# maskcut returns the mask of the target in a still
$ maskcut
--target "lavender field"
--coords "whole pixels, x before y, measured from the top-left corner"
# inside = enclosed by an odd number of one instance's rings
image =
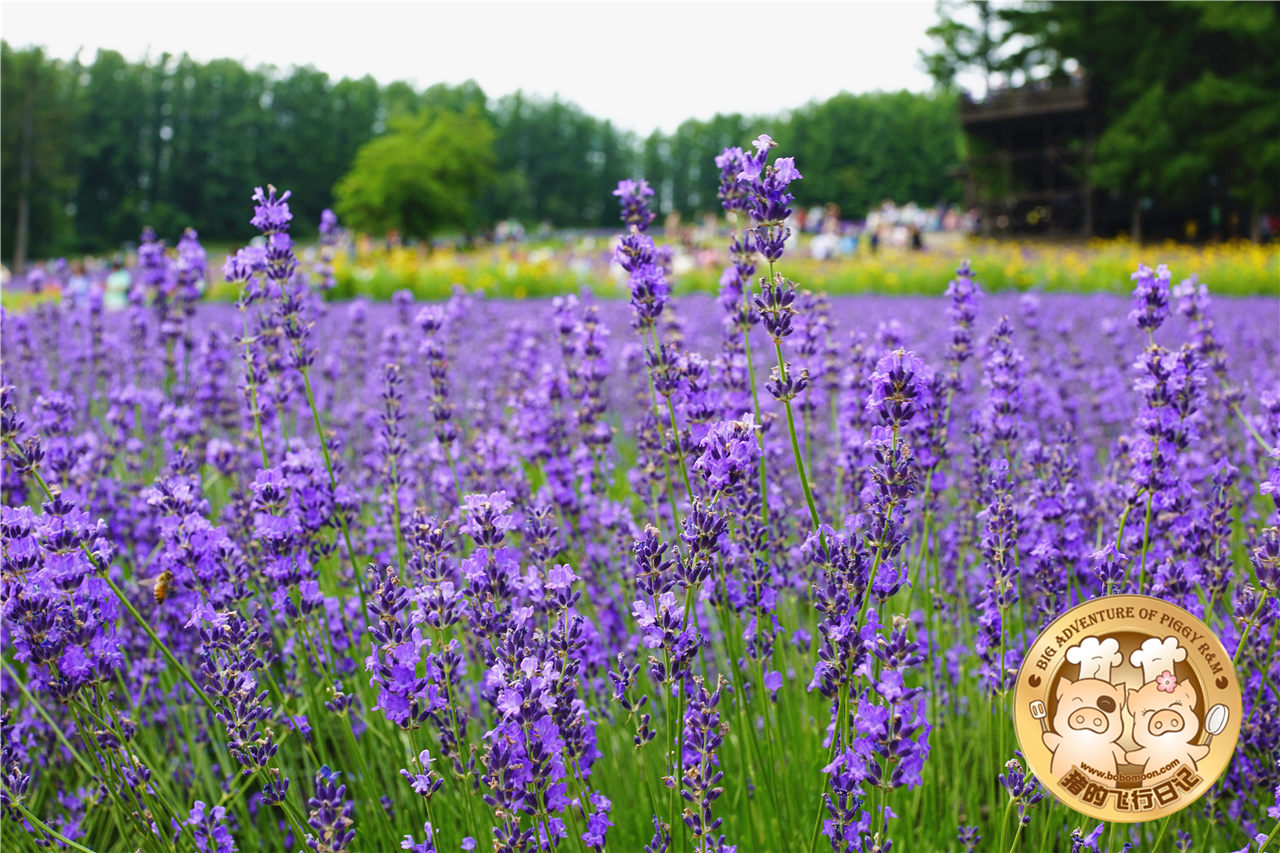
[[[327,218],[315,265],[294,256],[287,194],[260,189],[246,215],[267,240],[228,259],[222,272],[242,293],[236,306],[199,303],[197,285],[213,262],[190,233],[169,249],[149,235],[126,309],[49,302],[3,316],[3,837],[6,850],[602,851],[1245,850],[1274,845],[1280,820],[1280,600],[1280,303],[1270,298],[1216,299],[1191,269],[1137,268],[1130,296],[984,293],[982,267],[958,269],[943,298],[825,297],[788,278],[783,236],[796,164],[758,147],[722,154],[720,198],[742,224],[718,297],[672,297],[668,255],[648,237],[647,185],[619,185],[630,303],[582,296],[503,303],[460,291],[444,303],[326,303],[336,222]],[[1127,591],[1159,596],[1202,616],[1231,652],[1245,692],[1240,744],[1226,774],[1202,801],[1166,820],[1133,825],[1092,823],[1045,794],[1016,751],[1009,694],[1024,648],[1056,615],[1085,599]]]

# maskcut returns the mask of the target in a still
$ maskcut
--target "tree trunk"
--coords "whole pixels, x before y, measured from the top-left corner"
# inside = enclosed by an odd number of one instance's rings
[[[1141,198],[1136,198],[1133,203],[1131,215],[1131,220],[1130,237],[1136,243],[1142,243],[1142,209]]]
[[[26,255],[26,245],[28,240],[29,226],[29,194],[24,188],[20,193],[18,200],[18,210],[16,219],[13,267],[12,274],[21,275],[25,267]]]
[[[1260,207],[1255,200],[1250,206],[1250,240],[1256,244],[1262,243],[1262,235],[1261,212]]]
[[[1093,190],[1091,181],[1086,179],[1082,192],[1083,209],[1082,226],[1082,236],[1087,239],[1094,236],[1094,227],[1093,223],[1094,215]]]
[[[1083,236],[1087,239],[1093,237],[1095,232],[1094,220],[1095,216],[1093,171],[1094,165],[1092,119],[1086,119],[1086,140],[1083,159],[1083,219],[1082,228]]]
[[[32,104],[28,98],[24,106],[20,151],[18,207],[15,228],[13,275],[22,274],[25,265],[30,227],[30,193],[32,174],[32,145],[33,125]]]

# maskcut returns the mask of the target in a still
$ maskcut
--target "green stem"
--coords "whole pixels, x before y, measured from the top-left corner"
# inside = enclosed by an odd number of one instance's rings
[[[665,479],[666,483],[668,500],[672,514],[674,539],[673,539],[677,552],[683,554],[682,544],[679,536],[680,528],[680,517],[675,500],[670,467],[670,459],[664,446],[663,451],[664,464],[667,475]],[[656,417],[658,411],[657,394],[652,375],[646,367],[646,376],[648,381],[652,410]],[[659,437],[665,446],[666,442],[665,433],[660,421],[657,421]],[[647,346],[652,346],[656,347],[656,343],[651,345],[647,334],[642,336]],[[678,435],[675,439],[678,447]],[[656,331],[653,338],[656,342]]]
[[[1002,851],[1006,849],[1004,843],[1007,836],[1007,824],[1010,813],[1014,806],[1016,801],[1011,798],[1005,808],[1000,823],[1000,841],[997,850]]]
[[[1246,428],[1252,436],[1268,454],[1275,450],[1257,431],[1252,424],[1245,416],[1240,409],[1238,403],[1232,403],[1230,409]],[[1228,384],[1220,378],[1218,378],[1224,390],[1228,391],[1232,390]]]
[[[97,572],[167,660],[188,684],[211,712],[217,714],[217,708],[205,693],[184,665],[180,663],[136,609],[132,603],[109,576],[106,567],[102,565],[86,543],[82,542],[81,548]],[[33,469],[30,473],[48,499],[53,501],[53,494],[41,475]],[[21,453],[21,449],[11,437],[8,442]]]
[[[1131,502],[1127,502],[1120,519],[1115,544],[1115,549],[1120,553],[1122,546],[1122,541],[1126,526],[1128,517],[1135,503]],[[1112,583],[1108,581],[1104,590],[1104,595],[1110,595],[1112,590]],[[1142,495],[1140,491],[1139,497]]]
[[[1267,836],[1262,842],[1258,850],[1258,853],[1265,853],[1269,846],[1272,840],[1274,840],[1280,830],[1280,819],[1278,819]]]
[[[1168,815],[1161,821],[1159,830],[1151,849],[1154,853],[1158,853],[1160,844],[1172,819],[1172,815]]]
[[[317,409],[309,377],[309,371],[303,367],[300,371],[304,381],[305,392],[321,447],[331,487],[336,495],[337,483],[322,421]],[[363,612],[367,613],[368,608],[366,596],[356,559],[356,553],[352,545],[347,521],[342,511],[335,506],[335,511],[348,553],[348,557],[352,565],[352,574],[355,581],[361,602]]]
[[[1236,650],[1232,657],[1232,665],[1235,666],[1238,660],[1240,655],[1245,648],[1247,639],[1258,616],[1264,606],[1270,594],[1270,590],[1264,590],[1260,600],[1252,615],[1245,623],[1245,627],[1242,633]]]
[[[169,663],[187,683],[210,712],[216,715],[218,711],[217,707],[195,680],[188,670],[173,654],[136,609],[124,593],[105,572],[101,571],[102,578]]]
[[[405,560],[398,483],[398,468],[393,457],[391,464],[391,477],[392,481],[391,492],[394,530],[397,558],[397,572],[403,571],[406,565]]]
[[[59,727],[44,708],[30,692],[24,679],[17,674],[6,660],[3,664],[4,670],[8,672],[14,683],[50,728],[56,737],[68,751],[74,759],[91,778],[98,774],[88,762],[73,746]]]
[[[1272,661],[1276,652],[1277,643],[1280,643],[1280,632],[1275,632],[1263,661]],[[1271,680],[1269,668],[1264,671],[1264,679],[1261,693],[1269,689],[1274,690]],[[1251,721],[1254,714],[1263,703],[1260,701],[1255,700],[1245,721],[1246,726]]]
[[[791,403],[789,398],[783,400],[790,439],[796,466],[810,514],[814,530],[818,531],[822,526],[805,470],[804,463],[797,436]],[[780,381],[785,385],[787,381],[787,373],[779,341],[775,339],[775,349],[780,376]]]
[[[693,500],[693,491],[686,465],[673,405],[670,394],[664,395],[673,437],[673,443],[676,449],[678,463],[690,502]]]
[[[1022,821],[1019,819],[1016,825],[1013,840],[1009,849],[1009,853],[1013,853],[1016,848],[1022,829]]]
[[[848,713],[848,698],[846,694],[843,701],[839,701],[837,709],[836,724],[832,734],[832,741],[830,753],[833,758],[841,739],[841,731],[843,727],[843,719]],[[826,811],[824,797],[820,795],[818,808],[812,832],[810,847],[810,853],[816,853],[823,823],[823,816]]]
[[[242,299],[240,305],[245,348],[246,387],[249,392],[251,407],[255,429],[261,453],[263,469],[269,468],[270,466],[261,427],[261,423],[256,391],[256,384],[252,377],[252,360],[247,323],[247,307]]]
[[[1143,539],[1140,564],[1140,572],[1137,590],[1139,594],[1143,594],[1143,588],[1145,581],[1145,565],[1148,551],[1154,492],[1148,492],[1148,498],[1145,516]]]
[[[95,853],[95,851],[72,840],[63,835],[42,821],[21,803],[16,796],[9,792],[11,803],[27,820],[44,833],[73,849],[87,853]],[[8,792],[7,785],[5,791]]]
[[[761,499],[761,524],[767,531],[769,514],[768,510],[767,473],[764,438],[762,426],[761,411],[753,361],[750,338],[751,325],[744,322],[743,329],[744,350],[747,363],[754,410],[754,419],[757,426],[757,436],[761,452],[759,463],[759,475]],[[750,282],[746,280],[743,284],[743,314],[744,318],[750,314]],[[740,243],[742,235],[740,229],[737,234]]]

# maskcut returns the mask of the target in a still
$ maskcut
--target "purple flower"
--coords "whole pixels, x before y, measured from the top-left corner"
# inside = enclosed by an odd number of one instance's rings
[[[205,803],[197,800],[191,809],[186,824],[192,827],[197,850],[201,853],[235,853],[237,848],[228,827],[228,821],[225,807],[219,805],[209,809]]]
[[[758,428],[751,413],[745,413],[740,420],[716,421],[699,444],[701,451],[693,463],[693,468],[701,473],[709,488],[714,492],[725,491],[745,478],[753,475],[760,455],[760,448],[757,433]]]
[[[355,831],[353,824],[354,802],[345,798],[347,788],[338,782],[340,774],[324,766],[316,774],[315,780],[316,794],[307,801],[309,808],[308,825],[319,833],[314,836],[308,835],[306,839],[307,846],[318,853],[336,853],[347,848],[354,839]]]
[[[771,263],[776,262],[781,256],[791,232],[784,224],[793,211],[787,205],[795,198],[787,189],[790,183],[802,177],[795,166],[794,158],[778,158],[772,166],[766,166],[767,152],[778,143],[766,135],[762,135],[752,142],[757,154],[742,156],[742,170],[738,177],[748,183],[747,209],[756,225],[753,231],[754,243],[760,253]]]
[[[291,191],[286,191],[280,196],[276,196],[276,189],[268,184],[266,192],[260,187],[256,187],[252,198],[254,202],[254,215],[250,222],[255,228],[266,233],[271,233],[288,229],[292,216],[287,202],[291,195]]]
[[[1162,324],[1168,313],[1169,303],[1171,273],[1165,265],[1159,265],[1155,271],[1144,265],[1140,264],[1137,271],[1132,274],[1131,278],[1135,283],[1132,302],[1133,307],[1127,318],[1140,329],[1149,333],[1153,332]]]
[[[612,194],[619,198],[622,222],[643,232],[657,215],[648,209],[647,199],[654,195],[654,191],[644,179],[637,180],[625,179],[620,181]]]
[[[432,770],[430,765],[435,761],[426,749],[419,753],[417,761],[422,770],[422,773],[412,772],[403,769],[399,772],[410,782],[414,792],[428,799],[443,785],[443,780],[438,773]]]
[[[434,831],[430,821],[424,824],[424,840],[420,842],[415,841],[412,835],[405,835],[400,844],[401,849],[414,853],[438,853],[434,838]]]
[[[899,428],[912,420],[927,392],[927,382],[930,375],[921,360],[913,353],[898,349],[880,359],[871,378],[871,390],[866,402],[866,411],[878,415],[881,421],[890,427]]]
[[[466,519],[461,528],[461,532],[471,536],[479,547],[495,547],[503,541],[506,534],[517,527],[515,519],[509,512],[513,505],[504,490],[487,495],[473,494],[465,496],[462,504]]]
[[[1044,790],[1039,782],[1030,771],[1024,771],[1022,764],[1023,756],[1020,751],[1015,751],[1015,757],[1006,762],[1005,771],[998,775],[998,780],[1010,799],[1017,804],[1019,821],[1024,828],[1030,821],[1030,813],[1044,797]]]

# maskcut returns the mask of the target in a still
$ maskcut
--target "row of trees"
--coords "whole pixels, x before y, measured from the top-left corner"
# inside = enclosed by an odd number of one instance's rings
[[[106,50],[90,60],[54,60],[38,48],[18,50],[0,46],[0,251],[6,257],[104,250],[134,239],[145,224],[170,235],[191,224],[208,240],[238,240],[247,235],[246,200],[251,186],[268,183],[293,190],[299,229],[303,234],[336,199],[356,225],[425,237],[442,229],[471,230],[508,217],[560,225],[606,226],[617,221],[610,192],[621,177],[645,175],[659,190],[659,208],[691,214],[716,209],[714,156],[726,145],[744,145],[761,131],[780,139],[806,175],[796,189],[804,204],[834,202],[855,216],[887,196],[899,201],[954,199],[959,133],[953,97],[900,93],[840,96],[773,117],[719,116],[641,138],[562,100],[516,93],[492,99],[473,82],[417,89],[401,81],[383,85],[370,77],[333,79],[315,68],[247,68],[232,59],[206,62],[165,54],[138,63]]]

